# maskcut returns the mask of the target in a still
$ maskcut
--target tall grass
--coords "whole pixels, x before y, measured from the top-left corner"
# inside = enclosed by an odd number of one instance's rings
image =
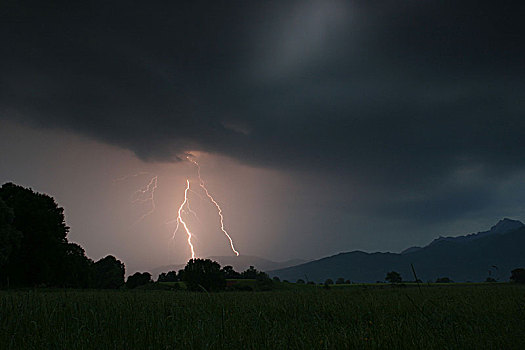
[[[78,291],[65,290],[46,291],[0,291],[0,349],[220,349],[294,349],[361,348],[404,349],[525,349],[525,288],[512,285],[487,285],[482,286],[435,286],[418,288],[333,288],[329,290],[310,288],[255,293],[251,292],[235,292],[214,294],[160,291]]]

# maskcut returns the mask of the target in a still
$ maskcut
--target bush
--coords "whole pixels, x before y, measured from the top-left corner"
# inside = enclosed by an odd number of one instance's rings
[[[510,280],[516,283],[525,283],[525,269],[523,268],[518,268],[511,271],[511,275]]]

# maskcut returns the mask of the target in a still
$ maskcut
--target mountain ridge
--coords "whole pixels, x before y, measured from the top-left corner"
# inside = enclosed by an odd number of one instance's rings
[[[490,235],[498,234],[502,234],[525,226],[523,223],[518,220],[514,220],[506,218],[503,218],[495,225],[490,228],[490,230],[473,233],[465,235],[455,236],[440,236],[427,245],[423,247],[415,246],[408,248],[402,251],[401,254],[405,254],[412,253],[419,250],[442,241],[468,241],[478,239]]]
[[[345,252],[291,267],[269,271],[269,275],[292,281],[301,278],[321,282],[328,278],[334,279],[341,277],[357,282],[369,282],[383,281],[387,272],[394,270],[400,272],[405,279],[414,280],[411,269],[411,264],[415,267],[418,277],[424,281],[433,281],[440,277],[448,277],[456,281],[482,281],[489,277],[507,280],[512,268],[525,266],[525,255],[522,251],[525,246],[525,225],[516,220],[504,219],[487,231],[472,235],[459,236],[452,239],[438,239],[423,248],[404,253],[368,253],[360,251]]]

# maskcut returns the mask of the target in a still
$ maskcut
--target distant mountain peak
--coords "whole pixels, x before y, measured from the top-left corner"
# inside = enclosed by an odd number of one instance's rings
[[[521,221],[517,220],[513,220],[508,218],[503,218],[505,219],[500,220],[497,224],[491,227],[490,232],[494,234],[499,234],[508,232],[525,226]]]
[[[508,218],[502,218],[496,225],[492,226],[490,230],[461,236],[452,237],[448,237],[440,236],[432,241],[429,246],[442,242],[446,241],[451,242],[466,242],[484,237],[489,235],[500,234],[504,234],[516,230],[525,226],[523,223],[517,220],[513,220]]]

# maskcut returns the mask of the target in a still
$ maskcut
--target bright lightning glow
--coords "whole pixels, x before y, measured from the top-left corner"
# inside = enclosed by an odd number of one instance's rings
[[[235,249],[232,238],[231,237],[226,230],[224,226],[224,219],[221,208],[217,202],[211,195],[206,187],[204,182],[201,177],[200,170],[200,165],[194,160],[188,157],[186,158],[191,162],[197,167],[197,171],[199,180],[199,184],[200,186],[204,191],[206,195],[209,199],[215,206],[217,209],[220,220],[220,224],[221,230],[226,236],[229,240],[232,251],[237,255],[235,256],[239,256],[239,252]],[[189,181],[188,183],[188,188],[189,186]]]
[[[154,195],[157,188],[157,183],[158,177],[154,176],[150,181],[147,186],[142,189],[137,190],[134,194],[135,199],[132,200],[132,203],[143,202],[151,202],[151,209],[140,217],[134,224],[135,225],[140,222],[146,217],[150,215],[154,212],[156,208],[155,199]]]
[[[188,192],[190,189],[190,184],[189,180],[186,180],[187,184],[186,188],[184,192],[184,200],[180,206],[178,210],[177,223],[177,225],[173,233],[173,239],[181,224],[184,228],[186,232],[188,237],[187,241],[191,251],[191,258],[193,259],[195,258],[195,254],[193,245],[191,241],[192,235],[192,234],[188,228],[187,224],[185,222],[182,217],[182,214],[184,206],[188,204]]]

